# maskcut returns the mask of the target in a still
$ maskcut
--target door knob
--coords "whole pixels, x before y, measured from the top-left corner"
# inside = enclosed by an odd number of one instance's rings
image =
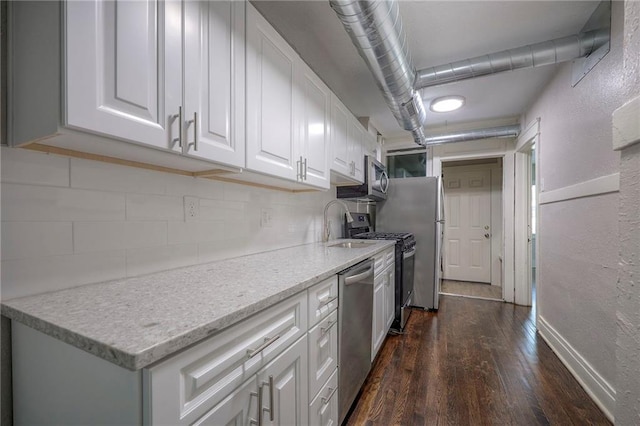
[[[486,233],[485,232],[484,237],[488,239],[489,237],[490,239],[490,234],[488,233]]]

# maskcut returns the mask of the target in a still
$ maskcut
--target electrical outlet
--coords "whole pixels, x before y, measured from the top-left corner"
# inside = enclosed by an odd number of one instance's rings
[[[190,196],[184,196],[184,210],[185,222],[197,220],[199,217],[200,212],[199,211],[200,207],[199,202],[199,198]]]
[[[265,208],[261,209],[261,217],[260,224],[262,228],[271,228],[272,226],[273,213],[273,209],[269,208]]]

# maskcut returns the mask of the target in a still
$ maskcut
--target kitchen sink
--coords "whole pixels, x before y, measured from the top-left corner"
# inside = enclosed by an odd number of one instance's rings
[[[370,246],[376,244],[376,242],[372,241],[343,241],[345,242],[340,242],[328,245],[328,247],[350,248],[362,248]]]

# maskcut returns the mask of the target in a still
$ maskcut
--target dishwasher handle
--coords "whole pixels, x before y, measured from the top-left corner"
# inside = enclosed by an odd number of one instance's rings
[[[346,276],[345,277],[345,286],[353,284],[359,282],[368,277],[373,277],[374,273],[374,269],[373,265],[363,272],[354,275]]]

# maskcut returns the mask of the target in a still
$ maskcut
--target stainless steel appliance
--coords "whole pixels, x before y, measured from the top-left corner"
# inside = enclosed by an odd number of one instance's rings
[[[442,273],[442,245],[444,217],[442,184],[440,178],[433,177],[394,178],[389,188],[387,201],[377,204],[377,209],[376,225],[378,230],[389,232],[411,232],[415,237],[416,243],[414,293],[412,305],[423,308],[437,310]]]
[[[356,199],[365,199],[377,201],[385,200],[389,184],[389,179],[385,165],[370,156],[364,156],[364,182],[362,185],[344,186],[337,187],[337,198]]]
[[[365,213],[352,213],[354,221],[350,223],[345,222],[345,237],[350,238],[362,239],[393,240],[396,242],[395,249],[395,318],[391,328],[398,330],[402,330],[406,323],[411,312],[409,308],[412,304],[412,299],[414,288],[414,267],[416,248],[416,242],[414,237],[411,233],[405,232],[373,232],[373,228],[370,215]]]
[[[374,275],[373,260],[368,259],[353,266],[339,273],[339,301],[338,316],[339,338],[338,346],[339,354],[339,376],[338,381],[339,395],[339,415],[341,425],[365,380],[371,367],[372,326],[373,304],[373,287]]]

